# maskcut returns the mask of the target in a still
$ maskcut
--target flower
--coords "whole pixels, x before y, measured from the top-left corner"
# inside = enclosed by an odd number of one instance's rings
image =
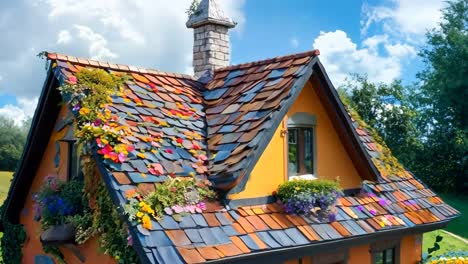
[[[372,215],[376,215],[377,213],[375,209],[370,209],[369,211]]]
[[[383,206],[387,205],[387,203],[385,199],[383,198],[379,198],[378,202],[379,204],[379,205]]]
[[[85,107],[84,107],[80,109],[79,112],[80,115],[86,115],[90,113],[90,109]]]
[[[361,205],[360,205],[356,207],[358,208],[357,209],[362,212],[364,209],[365,208]]]
[[[144,214],[140,211],[139,210],[136,214],[136,215],[138,218],[142,218]]]
[[[149,216],[148,215],[144,215],[142,219],[142,223],[143,227],[147,229],[151,229],[152,227],[151,221]]]

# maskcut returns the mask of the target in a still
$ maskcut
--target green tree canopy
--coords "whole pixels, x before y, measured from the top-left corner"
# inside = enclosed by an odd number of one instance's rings
[[[24,122],[24,125],[20,126],[15,125],[14,121],[6,117],[0,116],[0,171],[14,171],[22,154],[24,146],[29,129],[30,121]]]

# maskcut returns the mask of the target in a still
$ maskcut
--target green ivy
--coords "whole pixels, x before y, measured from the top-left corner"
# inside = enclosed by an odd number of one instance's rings
[[[5,216],[2,221],[4,230],[3,236],[1,239],[1,252],[2,258],[0,263],[9,264],[16,264],[22,262],[22,247],[24,242],[26,238],[26,233],[22,224],[12,224]],[[4,205],[0,209],[0,215],[4,216],[3,215]]]

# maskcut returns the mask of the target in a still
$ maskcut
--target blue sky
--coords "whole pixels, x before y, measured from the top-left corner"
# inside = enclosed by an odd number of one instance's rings
[[[19,0],[15,1],[0,1],[0,32],[4,40],[0,44],[1,52],[0,57],[0,115],[12,117],[18,122],[33,114],[42,83],[45,77],[44,63],[34,55],[44,50],[53,51],[78,56],[175,72],[191,73],[192,41],[192,31],[185,28],[186,15],[185,11],[191,0],[166,1],[162,0]],[[318,48],[321,52],[320,58],[335,85],[342,85],[348,73],[368,74],[370,80],[378,82],[389,82],[396,78],[403,79],[404,83],[415,82],[415,73],[422,68],[416,53],[419,47],[424,44],[424,34],[428,28],[435,27],[440,18],[440,10],[444,5],[443,0],[376,0],[372,1],[320,0],[218,0],[226,14],[239,23],[231,33],[232,63],[235,64]]]

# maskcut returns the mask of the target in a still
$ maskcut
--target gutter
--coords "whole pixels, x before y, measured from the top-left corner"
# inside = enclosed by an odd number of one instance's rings
[[[365,244],[369,244],[378,240],[392,238],[401,238],[401,237],[415,234],[419,234],[438,229],[445,228],[452,218],[439,222],[419,225],[408,228],[391,229],[364,235],[353,236],[346,238],[327,241],[317,241],[306,245],[262,251],[248,254],[220,259],[206,262],[207,263],[240,263],[244,264],[249,263],[283,263],[283,262],[291,259],[295,259],[306,256],[310,256],[317,254],[329,252],[333,252],[339,249],[344,249],[354,247]]]

